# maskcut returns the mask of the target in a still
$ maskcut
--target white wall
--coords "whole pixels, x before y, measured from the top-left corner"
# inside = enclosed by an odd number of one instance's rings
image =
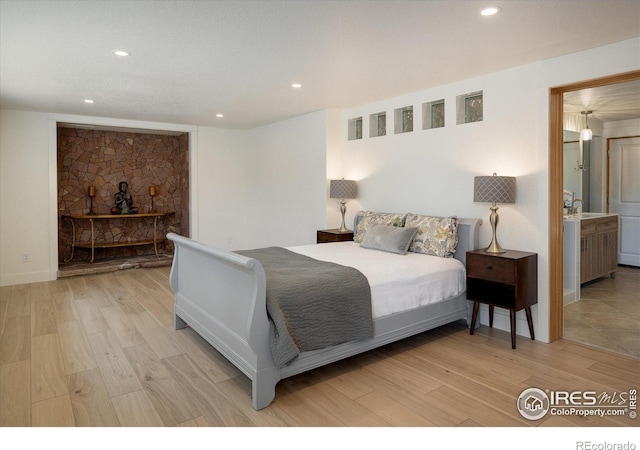
[[[246,156],[248,145],[247,133],[242,131],[112,119],[2,110],[0,114],[0,161],[1,165],[0,190],[0,286],[56,279],[57,268],[57,211],[56,122],[63,122],[143,129],[174,130],[190,133],[191,199],[191,236],[211,245],[226,249],[243,248],[248,240],[246,228],[248,189]],[[24,264],[21,260],[24,252],[29,253],[30,261]],[[324,154],[320,153],[322,160],[322,175],[325,171]]]
[[[247,173],[248,197],[246,206],[247,222],[247,248],[267,246],[286,246],[316,243],[316,229],[324,228],[326,221],[326,183],[327,163],[326,159],[327,137],[327,112],[322,111],[307,114],[277,123],[253,129],[247,132]]]
[[[51,280],[56,279],[58,266],[57,241],[57,174],[56,123],[61,122],[141,129],[166,130],[190,133],[190,166],[197,166],[197,141],[196,128],[191,126],[116,119],[6,110],[0,110],[0,286]],[[191,175],[191,211],[197,211],[198,196],[197,171]],[[192,216],[190,222],[192,231],[196,236],[199,224]],[[30,262],[22,262],[23,253],[29,253]]]
[[[341,115],[339,110],[327,110],[327,125],[326,134],[327,138],[326,155],[326,197],[329,198],[329,188],[330,180],[335,179],[347,178],[343,172],[342,168],[341,139]],[[328,199],[326,206],[326,222],[320,229],[330,229],[339,228],[342,219],[340,209],[339,199]],[[347,210],[353,209],[354,206],[349,199],[347,203]],[[352,228],[351,224],[347,224],[348,228]]]
[[[0,285],[11,285],[56,279],[57,270],[57,203],[56,122],[62,122],[134,128],[183,131],[190,133],[191,199],[191,236],[208,244],[229,250],[267,245],[290,245],[315,243],[315,230],[325,227],[327,220],[326,182],[327,166],[326,151],[330,139],[336,147],[338,116],[336,112],[317,112],[248,131],[243,131],[101,118],[1,110],[0,119]],[[29,253],[29,262],[22,262],[23,253]]]
[[[548,341],[549,309],[549,142],[549,88],[599,77],[640,69],[640,38],[627,41],[482,76],[342,111],[341,117],[342,151],[341,160],[345,177],[359,180],[359,206],[363,209],[393,212],[414,212],[435,215],[453,215],[484,218],[479,244],[488,245],[490,241],[489,205],[473,203],[473,176],[490,174],[517,176],[516,205],[499,205],[498,240],[503,247],[538,252],[538,304],[533,309],[537,340]],[[481,90],[484,98],[484,121],[456,126],[455,96]],[[422,130],[421,103],[437,100],[445,98],[445,128]],[[409,105],[414,107],[414,132],[394,136],[393,110]],[[368,122],[369,114],[387,111],[387,136],[369,138]],[[347,141],[347,124],[349,119],[363,115],[363,140]],[[509,330],[508,312],[496,309],[494,327]],[[529,335],[522,310],[517,317],[519,334]],[[485,307],[481,312],[481,323],[488,324],[488,315]],[[351,217],[357,208],[350,208]]]
[[[473,203],[473,177],[494,174],[516,177],[516,205],[499,205],[498,242],[506,248],[537,252],[544,246],[547,211],[541,213],[538,187],[540,174],[547,169],[538,156],[537,110],[535,97],[537,65],[533,64],[427,90],[342,112],[343,151],[342,158],[344,172],[359,181],[360,193],[357,200],[363,209],[392,212],[412,212],[439,216],[478,217],[482,219],[480,243],[486,247],[491,239],[491,228],[488,220],[490,204]],[[483,90],[483,122],[456,125],[456,95]],[[422,130],[422,104],[445,98],[445,128]],[[413,104],[414,116],[414,132],[394,135],[393,110]],[[369,138],[368,125],[369,113],[387,112],[387,136]],[[362,115],[365,128],[363,140],[346,141],[348,119]],[[496,309],[494,326],[509,330],[508,312]],[[519,330],[527,330],[526,319],[521,311]],[[486,308],[481,313],[481,320],[488,322]]]
[[[51,250],[50,245],[50,184],[56,180],[50,180],[50,163],[48,150],[49,136],[49,115],[16,111],[0,111],[0,285],[6,285],[48,280],[51,276],[50,265]],[[29,262],[23,262],[21,256],[25,252],[29,254]]]
[[[535,97],[521,94],[535,85],[532,66],[525,66],[516,69],[427,90],[342,112],[343,136],[346,136],[346,124],[349,118],[364,115],[365,129],[363,135],[368,136],[368,114],[382,111],[387,111],[387,135],[355,141],[344,141],[342,159],[345,175],[359,180],[360,193],[357,200],[363,208],[393,212],[412,212],[465,217],[488,217],[490,204],[473,204],[473,176],[490,174],[517,176],[517,207],[503,204],[500,208],[502,227],[499,237],[504,246],[511,243],[511,228],[530,227],[529,223],[520,216],[522,208],[535,203],[536,198],[527,188],[531,183],[530,179],[539,169],[535,149],[535,142],[527,128],[529,124],[536,121]],[[455,96],[482,89],[484,98],[484,121],[456,126]],[[445,98],[445,128],[422,130],[421,103]],[[412,104],[414,108],[414,132],[394,135],[393,109]],[[482,228],[483,241],[490,242],[490,229]]]
[[[244,131],[199,127],[197,135],[198,143],[198,161],[191,169],[191,173],[197,172],[197,186],[198,206],[197,211],[191,211],[198,225],[198,235],[191,236],[209,245],[228,250],[246,247],[247,228],[246,205],[248,201],[246,135]]]

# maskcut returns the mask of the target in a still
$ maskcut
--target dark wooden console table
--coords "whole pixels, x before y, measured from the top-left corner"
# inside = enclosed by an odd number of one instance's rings
[[[90,262],[94,262],[95,252],[95,248],[108,248],[147,245],[153,244],[155,253],[158,257],[158,243],[164,242],[164,235],[159,237],[157,227],[158,223],[158,219],[162,219],[175,213],[172,211],[168,212],[154,212],[134,214],[99,214],[67,215],[63,214],[61,218],[69,220],[72,226],[72,238],[71,255],[64,262],[69,262],[73,257],[75,248],[91,249],[91,257]],[[153,239],[147,240],[136,240],[120,242],[96,242],[94,227],[94,220],[108,220],[123,219],[128,220],[139,219],[154,218],[153,232]],[[76,222],[80,220],[89,220],[91,236],[90,242],[77,242]]]

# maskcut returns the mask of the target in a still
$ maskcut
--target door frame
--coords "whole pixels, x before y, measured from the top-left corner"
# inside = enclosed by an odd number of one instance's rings
[[[550,88],[549,93],[549,297],[550,301],[549,316],[549,343],[562,338],[563,332],[563,201],[563,94],[567,92],[637,80],[640,80],[640,70],[598,78]]]

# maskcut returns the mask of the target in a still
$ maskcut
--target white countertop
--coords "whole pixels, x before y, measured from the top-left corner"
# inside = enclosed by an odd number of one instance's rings
[[[596,213],[586,212],[584,213],[579,213],[575,215],[565,216],[562,218],[566,221],[578,221],[597,218],[604,217],[616,216],[619,214],[605,213]]]

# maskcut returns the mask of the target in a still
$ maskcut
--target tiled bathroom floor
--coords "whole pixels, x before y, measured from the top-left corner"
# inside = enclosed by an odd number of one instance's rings
[[[620,266],[614,279],[600,278],[582,286],[581,299],[564,307],[564,338],[626,354],[640,357],[640,268],[624,266]]]

